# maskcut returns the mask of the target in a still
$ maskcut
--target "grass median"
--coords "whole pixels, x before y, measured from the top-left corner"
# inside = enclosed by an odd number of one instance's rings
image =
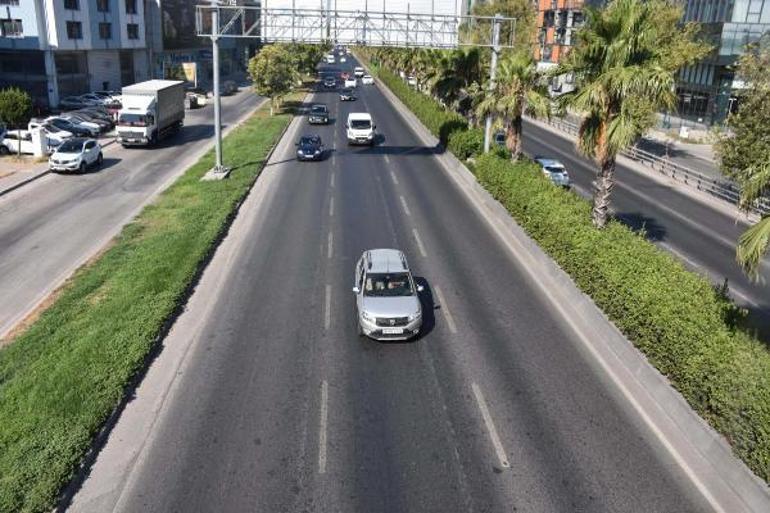
[[[435,100],[410,88],[393,71],[369,65],[372,71],[423,123],[435,136],[448,138],[450,150],[462,153],[459,158],[477,157],[472,169],[478,180],[511,214],[522,227],[571,277],[581,290],[591,298],[661,373],[665,374],[692,407],[731,443],[735,453],[762,479],[770,482],[770,351],[767,346],[741,329],[742,312],[727,298],[724,290],[713,287],[707,278],[687,270],[679,261],[621,223],[613,220],[605,230],[595,229],[590,220],[590,201],[553,186],[534,163],[524,161],[517,163],[493,154],[478,156],[480,136],[477,130],[450,123],[454,130],[445,130],[453,116]]]
[[[292,118],[291,112],[272,116],[265,105],[222,141],[226,163],[234,169],[228,180],[201,183],[200,178],[213,166],[213,150],[206,154],[123,230],[108,250],[92,263],[76,272],[64,287],[54,304],[0,353],[0,512],[50,511],[92,445],[92,441],[123,398],[127,387],[142,369],[165,329],[188,295],[191,286],[262,169],[267,156]],[[305,92],[297,92],[290,100],[299,101]]]

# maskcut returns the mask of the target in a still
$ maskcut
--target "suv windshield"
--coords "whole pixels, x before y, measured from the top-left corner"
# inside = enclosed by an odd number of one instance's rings
[[[327,110],[326,106],[322,106],[318,105],[320,106],[313,106],[311,110],[311,113],[316,114],[324,114],[328,111]]]
[[[406,296],[412,296],[414,293],[409,275],[408,273],[367,273],[364,290],[364,296],[378,296],[383,297]]]
[[[68,153],[77,153],[81,151],[83,143],[82,140],[76,141],[71,140],[67,140],[62,143],[59,147],[57,152]]]
[[[352,120],[350,124],[351,128],[354,129],[367,129],[371,128],[371,122],[368,120]]]

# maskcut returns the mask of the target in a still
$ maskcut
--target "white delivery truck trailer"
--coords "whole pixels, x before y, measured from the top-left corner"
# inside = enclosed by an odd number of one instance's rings
[[[118,114],[117,141],[124,146],[135,145],[151,145],[163,138],[176,132],[182,127],[185,114],[185,93],[182,81],[162,80],[150,80],[128,86],[122,88],[122,107]]]

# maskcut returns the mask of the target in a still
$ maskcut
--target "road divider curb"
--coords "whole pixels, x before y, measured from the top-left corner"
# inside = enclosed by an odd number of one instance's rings
[[[735,456],[729,444],[694,411],[678,391],[615,326],[586,294],[580,291],[568,274],[559,267],[515,221],[510,214],[477,180],[473,173],[449,151],[435,154],[443,168],[512,254],[518,264],[549,300],[572,331],[578,335],[585,353],[599,374],[606,376],[624,400],[629,413],[641,419],[654,437],[708,502],[715,511],[763,513],[770,510],[770,491],[766,483],[753,474],[747,466]],[[439,141],[378,77],[380,88],[386,98],[424,144],[430,147],[439,147]]]

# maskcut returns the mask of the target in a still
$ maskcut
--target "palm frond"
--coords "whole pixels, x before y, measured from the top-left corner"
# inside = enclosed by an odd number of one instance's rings
[[[767,252],[770,244],[770,216],[766,216],[757,223],[749,228],[740,236],[739,243],[736,250],[736,260],[746,273],[750,277],[756,281],[759,277],[759,272],[761,263],[764,256]]]

